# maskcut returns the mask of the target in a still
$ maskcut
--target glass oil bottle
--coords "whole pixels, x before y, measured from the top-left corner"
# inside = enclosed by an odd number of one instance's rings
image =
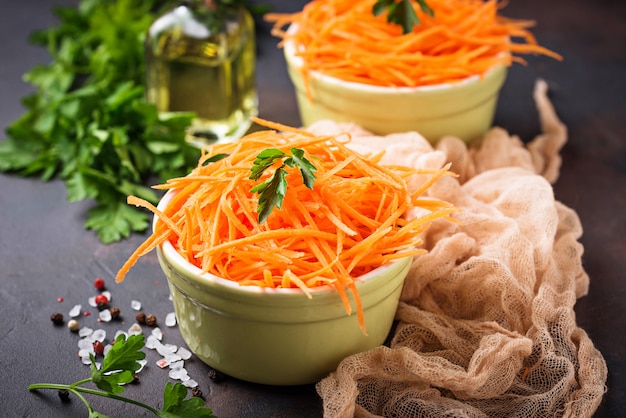
[[[255,79],[256,58],[254,21],[250,13],[245,7],[228,4],[220,4],[219,0],[188,0],[156,19],[150,28],[146,38],[146,69],[147,73],[146,88],[147,100],[156,105],[159,112],[192,111],[197,116],[188,130],[188,140],[198,146],[202,146],[218,142],[233,141],[244,135],[250,126],[250,117],[258,114],[258,100]]]

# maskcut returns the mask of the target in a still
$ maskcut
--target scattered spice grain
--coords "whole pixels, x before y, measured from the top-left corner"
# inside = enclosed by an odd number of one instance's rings
[[[98,303],[107,303],[109,302],[109,298],[105,295],[104,294],[100,294],[95,297],[95,302]]]
[[[70,398],[70,392],[66,389],[59,389],[58,391],[58,395],[62,402],[69,402]]]
[[[111,307],[110,310],[111,318],[112,320],[116,320],[120,318],[120,312],[121,314],[120,308],[116,307]]]
[[[50,318],[54,325],[62,325],[64,322],[64,318],[62,313],[56,312],[57,313],[53,313]]]
[[[105,289],[105,280],[99,277],[94,280],[94,287],[99,290],[101,291]]]
[[[94,351],[97,356],[102,356],[104,353],[104,346],[102,342],[100,341],[95,341],[93,344]]]
[[[146,315],[144,312],[141,312],[137,313],[135,318],[138,324],[145,324],[146,322]]]
[[[202,391],[199,387],[200,386],[196,386],[192,388],[191,395],[193,397],[197,397],[203,399],[204,399]]]
[[[208,372],[208,376],[212,381],[216,383],[220,383],[223,379],[223,377],[224,377],[222,373],[215,369],[210,369]]]
[[[79,324],[77,320],[73,319],[69,321],[68,322],[67,326],[70,331],[74,332],[78,331],[79,327]]]
[[[152,327],[152,326],[156,326],[157,322],[157,317],[152,314],[148,314],[145,318],[145,324]]]

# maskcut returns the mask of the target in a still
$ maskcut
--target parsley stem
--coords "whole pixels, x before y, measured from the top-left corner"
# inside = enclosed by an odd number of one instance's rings
[[[39,389],[64,389],[76,394],[91,412],[92,409],[89,403],[79,392],[113,399],[133,404],[148,410],[157,416],[159,412],[158,410],[138,401],[103,391],[76,386],[80,382],[87,382],[92,379],[85,379],[85,380],[77,382],[71,385],[62,384],[44,383],[32,384],[27,387],[31,391]]]
[[[87,379],[80,380],[70,385],[69,386],[73,388],[81,385],[92,381],[92,378],[85,378]]]

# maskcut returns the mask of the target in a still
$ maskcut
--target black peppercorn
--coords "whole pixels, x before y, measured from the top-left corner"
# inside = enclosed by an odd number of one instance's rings
[[[119,319],[120,315],[120,309],[117,307],[112,307],[110,308],[111,318],[114,320]]]
[[[70,400],[69,395],[70,397],[70,392],[66,389],[59,389],[58,391],[58,395],[62,402],[67,402]]]
[[[208,373],[208,377],[213,381],[216,383],[220,383],[223,379],[223,374],[218,371],[214,369],[210,369]]]
[[[191,396],[201,398],[203,398],[203,395],[201,389],[198,387],[200,386],[197,386],[193,387],[191,392]]]
[[[136,321],[140,324],[145,324],[146,322],[146,315],[144,312],[140,312],[136,314]]]
[[[61,325],[64,323],[64,319],[63,314],[56,312],[57,313],[53,313],[50,318],[52,322],[56,325]]]
[[[157,324],[157,320],[155,316],[152,314],[148,314],[145,318],[145,324],[149,326],[154,326]]]

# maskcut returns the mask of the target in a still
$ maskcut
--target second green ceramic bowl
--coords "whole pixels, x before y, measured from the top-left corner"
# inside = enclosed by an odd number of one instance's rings
[[[307,126],[319,120],[328,119],[338,122],[352,122],[378,135],[412,131],[416,131],[431,142],[435,142],[445,135],[454,135],[468,142],[483,136],[492,125],[500,90],[506,78],[507,68],[503,66],[494,67],[482,77],[476,75],[456,83],[444,84],[411,88],[407,87],[383,87],[344,81],[315,72],[311,72],[306,85],[301,69],[301,59],[296,56],[293,44],[286,42],[284,49],[288,72],[294,86],[302,124]]]

